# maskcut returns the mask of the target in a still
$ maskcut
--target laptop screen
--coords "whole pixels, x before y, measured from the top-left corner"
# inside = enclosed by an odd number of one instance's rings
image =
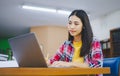
[[[37,39],[35,35],[35,33],[29,33],[22,35],[11,38],[8,40],[10,45],[13,52],[13,54],[16,59],[18,63],[19,67],[47,67],[47,65],[43,55]]]

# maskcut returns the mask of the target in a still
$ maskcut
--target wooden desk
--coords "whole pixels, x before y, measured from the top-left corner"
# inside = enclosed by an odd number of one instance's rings
[[[34,76],[49,75],[56,75],[54,76],[59,75],[72,75],[70,76],[77,75],[83,75],[81,76],[85,75],[83,76],[87,75],[88,76],[88,75],[99,74],[109,74],[110,72],[110,68],[106,67],[102,68],[0,68],[0,76]]]

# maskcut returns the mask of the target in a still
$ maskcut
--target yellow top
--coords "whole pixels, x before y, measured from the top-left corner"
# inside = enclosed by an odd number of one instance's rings
[[[82,45],[82,41],[76,42],[74,40],[73,44],[74,48],[74,52],[72,60],[72,62],[78,62],[83,63],[84,61],[83,57],[78,56],[80,55],[80,50]]]

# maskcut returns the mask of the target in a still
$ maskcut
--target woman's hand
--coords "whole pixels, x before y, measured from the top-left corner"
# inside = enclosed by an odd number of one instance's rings
[[[79,67],[84,68],[89,67],[89,65],[85,63],[81,63],[73,62],[69,62],[59,61],[55,61],[54,63],[49,66],[52,67]]]
[[[70,63],[70,62],[59,61],[55,61],[54,63],[49,66],[52,67],[61,67],[59,68],[68,67],[72,67]]]
[[[86,63],[84,63],[72,62],[72,66],[74,67],[85,68],[89,67],[90,66]]]

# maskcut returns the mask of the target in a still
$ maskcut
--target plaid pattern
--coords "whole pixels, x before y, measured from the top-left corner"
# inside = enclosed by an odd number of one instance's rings
[[[101,48],[101,45],[99,41],[95,38],[94,37],[92,44],[92,48],[89,54],[84,57],[84,62],[88,63],[90,67],[102,67],[103,63],[103,56]],[[61,61],[72,62],[73,52],[74,54],[74,49],[73,44],[69,41],[65,41],[60,47],[57,51],[55,55],[50,59],[50,61],[51,65],[54,61]]]

